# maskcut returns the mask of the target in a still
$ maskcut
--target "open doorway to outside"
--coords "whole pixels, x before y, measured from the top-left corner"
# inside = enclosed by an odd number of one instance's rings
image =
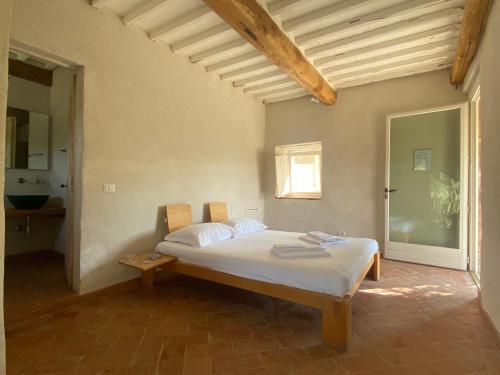
[[[5,189],[4,193],[5,207],[5,315],[6,327],[29,317],[38,312],[42,313],[76,296],[75,292],[79,258],[76,252],[75,223],[79,223],[79,199],[75,183],[79,170],[76,160],[78,144],[77,139],[80,110],[78,103],[80,99],[77,88],[81,73],[77,68],[13,47],[9,53],[9,78],[7,109],[5,156]]]

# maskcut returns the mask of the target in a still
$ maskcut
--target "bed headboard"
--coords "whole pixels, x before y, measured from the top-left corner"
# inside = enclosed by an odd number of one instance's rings
[[[166,212],[167,228],[169,234],[175,231],[188,225],[192,224],[192,213],[190,204],[178,204],[174,205],[166,205]]]
[[[218,222],[223,223],[227,222],[228,218],[227,210],[227,206],[225,202],[213,202],[209,203],[209,211],[210,221],[213,222]]]

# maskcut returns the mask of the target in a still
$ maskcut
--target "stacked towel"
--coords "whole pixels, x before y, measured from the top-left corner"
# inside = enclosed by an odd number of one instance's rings
[[[331,256],[323,247],[315,246],[316,247],[305,246],[299,243],[300,244],[292,244],[286,245],[280,244],[276,244],[271,248],[271,253],[278,257],[286,259],[303,258],[310,258],[327,257]]]
[[[309,231],[306,236],[301,236],[300,239],[307,242],[324,247],[329,247],[333,246],[346,244],[345,238],[330,235],[321,231]]]

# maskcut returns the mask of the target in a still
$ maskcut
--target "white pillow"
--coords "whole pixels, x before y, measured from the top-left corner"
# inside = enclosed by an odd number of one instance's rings
[[[204,223],[200,224],[196,224],[187,226],[177,230],[172,233],[168,234],[165,238],[166,241],[179,242],[196,247],[203,247],[212,243],[217,242],[231,238],[234,234],[234,229],[225,224],[219,223]]]
[[[233,228],[235,232],[235,237],[243,236],[246,235],[259,232],[269,228],[262,223],[256,220],[249,218],[240,218],[238,219],[233,219],[229,220],[227,224]]]

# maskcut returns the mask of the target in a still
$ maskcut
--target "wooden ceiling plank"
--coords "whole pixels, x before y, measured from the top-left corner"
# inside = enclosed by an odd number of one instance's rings
[[[274,69],[275,67],[276,66],[268,61],[264,61],[251,65],[229,72],[220,75],[221,80],[229,79],[246,75],[253,72],[253,73],[261,71],[264,69]]]
[[[337,34],[348,35],[352,35],[382,27],[386,27],[395,23],[433,13],[437,11],[454,7],[459,7],[463,2],[463,0],[409,0],[409,1],[386,8],[339,23],[295,37],[295,42],[301,46],[305,46],[315,42],[322,42],[333,39]]]
[[[306,96],[309,94],[307,92],[303,92],[303,93],[292,94],[288,94],[283,96],[275,97],[268,99],[264,100],[263,103],[266,104],[276,103],[284,101],[302,97]]]
[[[317,59],[314,62],[315,66],[321,67],[326,66],[339,65],[345,63],[345,62],[363,58],[365,56],[379,56],[392,51],[404,48],[411,47],[417,48],[435,41],[441,41],[453,38],[456,38],[459,28],[458,24],[434,29],[419,33],[413,34],[396,39],[361,47],[361,48],[338,54]]]
[[[396,39],[421,32],[459,23],[462,18],[462,10],[458,8],[454,8],[428,15],[396,23],[390,26],[353,36],[336,41],[323,44],[317,47],[310,48],[305,50],[306,56],[311,57],[322,57],[335,51],[338,53],[345,52],[373,44]]]
[[[272,89],[262,92],[254,94],[255,99],[256,98],[267,98],[272,96],[281,95],[284,93],[291,92],[300,91],[298,90],[303,90],[303,88],[294,83],[294,85],[290,87],[289,86],[278,88]]]
[[[278,0],[268,5],[268,10],[271,15],[277,15],[290,10],[294,9],[298,6],[305,4],[305,3],[310,0]]]
[[[180,40],[174,43],[172,43],[171,48],[172,52],[178,53],[190,48],[194,47],[206,42],[212,38],[227,33],[232,30],[227,24],[223,23],[202,31],[198,33]]]
[[[492,0],[466,0],[464,11],[464,16],[460,31],[458,48],[456,52],[451,74],[450,82],[454,85],[458,85],[462,83],[473,60],[477,52],[486,26],[489,13],[492,4]]]
[[[445,51],[448,53],[452,52],[456,48],[457,38],[440,41],[423,45],[419,47],[410,46],[410,47],[400,49],[394,52],[379,55],[353,61],[352,62],[340,65],[335,65],[331,67],[323,69],[322,72],[325,75],[332,73],[340,74],[346,71],[352,71],[361,70],[368,66],[373,66],[382,65],[388,61],[396,61],[400,62],[412,59],[419,59],[439,52],[441,53]]]
[[[255,47],[265,55],[284,72],[294,79],[309,92],[324,104],[333,105],[336,100],[336,93],[331,86],[317,70],[304,56],[300,50],[288,38],[271,17],[260,5],[256,0],[203,0],[210,8],[230,25]]]
[[[242,47],[246,45],[245,39],[239,38],[238,39],[210,48],[207,50],[200,52],[189,57],[190,61],[193,63],[199,63],[207,59],[223,53],[225,53],[233,49]]]
[[[211,64],[206,66],[206,70],[209,72],[211,71],[215,71],[227,68],[233,65],[241,63],[247,61],[254,60],[258,58],[261,59],[265,59],[265,56],[260,53],[260,52],[256,50],[244,54],[239,56],[233,57],[226,60],[223,60],[219,62]]]
[[[284,77],[286,73],[284,73],[278,69],[277,70],[260,74],[258,75],[235,81],[234,80],[233,84],[235,87],[239,87],[247,85],[247,84],[262,81],[269,78],[276,77]]]
[[[249,87],[245,87],[244,90],[245,93],[249,93],[266,89],[272,87],[293,83],[294,81],[292,80],[288,77],[282,79],[268,82],[261,84]]]
[[[202,17],[206,15],[211,13],[210,8],[202,5],[186,13],[175,20],[170,22],[156,30],[152,31],[149,35],[150,39],[154,41],[161,39],[165,37],[180,27],[184,27],[197,21]]]
[[[420,66],[412,69],[386,73],[374,74],[369,77],[365,77],[361,79],[354,78],[350,80],[336,81],[335,84],[340,88],[344,88],[357,86],[369,83],[382,81],[390,79],[406,77],[409,76],[419,74],[446,69],[452,64],[434,63],[429,64]]]
[[[407,62],[402,64],[399,62],[390,62],[382,66],[374,67],[369,67],[359,71],[344,74],[327,76],[328,78],[334,82],[342,81],[348,79],[361,79],[364,77],[379,74],[397,72],[434,64],[449,63],[454,59],[448,54],[441,53],[426,57],[418,61]]]
[[[337,14],[359,8],[367,5],[366,0],[343,0],[302,15],[290,19],[283,22],[283,28],[287,33],[310,25],[315,23],[319,23],[327,19],[332,19]]]
[[[146,3],[136,8],[122,18],[123,23],[128,26],[132,25],[141,19],[158,11],[162,7],[167,5],[174,0],[151,0]]]

